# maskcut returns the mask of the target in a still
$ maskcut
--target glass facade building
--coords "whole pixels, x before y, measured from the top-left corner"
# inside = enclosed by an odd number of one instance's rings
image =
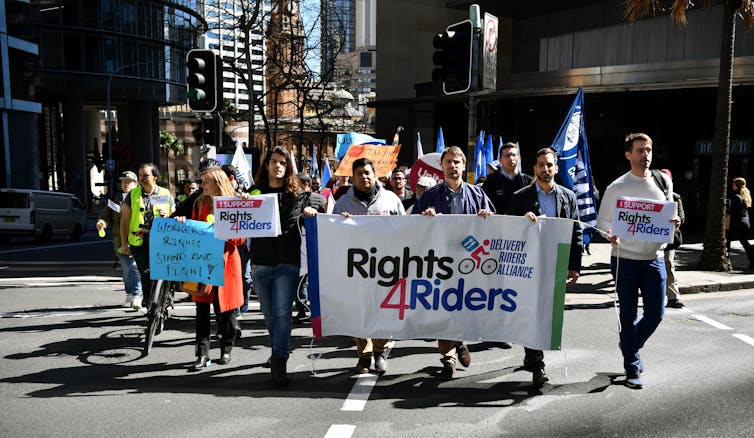
[[[23,5],[8,23],[8,32],[18,34],[38,47],[38,55],[24,65],[28,76],[22,87],[41,107],[33,131],[28,133],[23,151],[9,146],[10,165],[15,165],[15,158],[33,148],[35,161],[30,165],[40,173],[29,179],[14,171],[9,185],[16,187],[37,188],[72,192],[84,200],[89,199],[90,175],[107,169],[113,173],[134,169],[140,162],[159,161],[159,106],[185,103],[185,57],[188,50],[195,47],[199,35],[207,31],[200,0],[31,0],[24,2],[5,2]],[[112,142],[107,141],[107,125],[102,129],[102,120],[107,119],[108,109],[112,120]]]

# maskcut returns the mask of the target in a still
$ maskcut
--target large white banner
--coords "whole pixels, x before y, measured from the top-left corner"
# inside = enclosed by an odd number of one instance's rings
[[[243,237],[274,237],[281,234],[281,229],[277,198],[276,194],[255,195],[247,199],[236,197],[213,197],[214,203],[215,237],[219,239],[225,239]]]
[[[353,216],[349,218],[321,214],[305,220],[313,332],[316,337],[335,335],[397,339],[433,338],[472,341],[508,341],[533,348],[553,350],[560,349],[564,299],[573,222],[567,219],[541,218],[535,223],[524,217],[496,216],[485,218],[470,215],[414,216]]]

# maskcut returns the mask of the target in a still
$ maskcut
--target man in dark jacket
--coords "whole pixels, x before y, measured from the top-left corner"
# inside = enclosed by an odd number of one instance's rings
[[[574,219],[568,271],[568,283],[574,283],[578,280],[581,263],[582,232],[578,222],[578,208],[575,194],[570,190],[555,183],[554,178],[558,171],[556,152],[550,148],[544,148],[537,151],[534,171],[536,178],[535,184],[523,188],[514,193],[510,201],[509,212],[513,215],[523,215],[535,222],[539,216]],[[540,387],[549,380],[545,372],[544,356],[543,351],[525,348],[524,368],[532,372],[532,382],[536,387]]]
[[[495,207],[497,214],[510,214],[508,211],[508,204],[514,192],[526,186],[531,184],[532,179],[529,175],[519,172],[520,151],[517,143],[509,143],[503,145],[500,151],[499,160],[501,169],[489,174],[482,187],[484,191],[491,200]]]

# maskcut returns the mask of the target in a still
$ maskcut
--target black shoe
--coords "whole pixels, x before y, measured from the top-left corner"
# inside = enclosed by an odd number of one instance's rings
[[[462,344],[456,347],[458,357],[460,364],[467,368],[470,366],[471,362],[470,352],[469,351],[467,345],[462,343]]]
[[[641,379],[641,373],[637,371],[633,372],[626,372],[626,380],[625,384],[628,388],[635,389],[643,389],[643,382]]]
[[[381,374],[387,372],[387,361],[386,354],[383,350],[382,352],[374,352],[374,365],[377,372]]]
[[[443,380],[451,380],[455,371],[455,362],[451,361],[448,361],[443,363],[443,367],[441,371],[440,372],[438,377]]]
[[[274,384],[280,387],[284,387],[289,385],[290,381],[287,377],[287,373],[286,369],[287,359],[272,355],[270,363],[271,367],[271,374]]]
[[[495,343],[496,346],[502,349],[510,349],[513,347],[511,343],[507,342],[499,342]]]
[[[357,373],[362,374],[368,373],[371,365],[371,359],[372,361],[371,355],[363,355],[359,357],[355,370]]]
[[[545,383],[550,380],[546,374],[544,369],[537,369],[532,372],[532,385],[538,388],[542,387]]]
[[[666,306],[670,308],[683,308],[685,307],[683,303],[678,299],[670,299],[669,301],[668,299]]]
[[[193,363],[190,369],[192,371],[199,371],[203,368],[211,366],[212,363],[208,356],[201,356],[199,357],[198,357],[197,361]]]
[[[218,364],[225,365],[230,363],[231,361],[231,357],[230,353],[223,353],[218,361]]]
[[[298,325],[302,325],[304,324],[310,320],[309,316],[304,313],[297,313],[293,318],[293,320],[294,324]]]

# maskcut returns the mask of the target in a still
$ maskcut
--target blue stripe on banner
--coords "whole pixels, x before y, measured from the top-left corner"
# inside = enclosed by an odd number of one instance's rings
[[[319,280],[319,264],[318,241],[317,216],[307,217],[304,220],[306,232],[307,261],[308,269],[308,295],[309,297],[312,327],[315,338],[321,337],[322,330],[321,327],[321,318]]]

